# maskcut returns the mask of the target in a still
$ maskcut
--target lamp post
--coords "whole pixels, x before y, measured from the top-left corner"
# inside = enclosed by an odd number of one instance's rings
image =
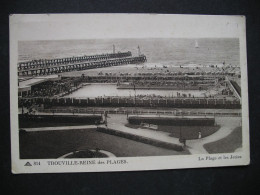
[[[180,125],[180,126],[179,139],[181,143],[182,141],[182,125]]]
[[[186,140],[183,138],[182,133],[182,122],[180,125],[179,138],[179,142],[184,144],[182,145],[185,146],[186,146]],[[183,112],[181,112],[181,115],[183,119]]]
[[[136,113],[136,94],[135,83],[133,83],[134,89],[134,101],[135,111]]]
[[[134,86],[134,92],[135,96],[134,94],[134,98],[135,102],[134,100],[135,104],[136,107],[136,95],[135,82],[133,86]]]

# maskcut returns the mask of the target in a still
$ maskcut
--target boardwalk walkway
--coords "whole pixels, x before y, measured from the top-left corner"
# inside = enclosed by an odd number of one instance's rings
[[[232,118],[227,119],[227,118],[223,119],[222,117],[221,122],[225,124],[225,126],[222,126],[218,131],[211,135],[201,139],[192,140],[188,140],[186,143],[189,150],[192,154],[207,154],[208,152],[204,149],[203,145],[220,140],[226,137],[233,132],[233,131],[239,124],[238,125],[238,120],[235,118],[230,119]]]

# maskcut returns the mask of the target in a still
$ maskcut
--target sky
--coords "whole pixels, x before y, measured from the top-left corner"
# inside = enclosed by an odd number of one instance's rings
[[[224,16],[202,15],[181,15],[159,14],[30,14],[26,15],[19,14],[10,16],[10,27],[13,34],[17,40],[53,40],[76,39],[96,39],[119,38],[237,38],[241,37],[245,29],[243,21],[246,19],[242,16]]]

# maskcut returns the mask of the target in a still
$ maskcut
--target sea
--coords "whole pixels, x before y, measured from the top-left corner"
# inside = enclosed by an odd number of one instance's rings
[[[124,52],[131,51],[133,56],[138,56],[138,45],[140,48],[141,53],[147,57],[147,61],[146,66],[154,66],[154,62],[156,65],[185,66],[191,66],[223,64],[223,63],[232,65],[239,66],[239,39],[231,38],[218,38],[188,39],[159,38],[155,39],[148,38],[146,39],[108,39],[74,40],[30,41],[21,41],[18,45],[18,49],[19,61],[24,61],[42,59],[49,59],[67,57],[102,54],[113,52],[113,45],[115,46],[116,52]],[[188,92],[196,97],[204,97],[206,93],[205,91],[193,91],[171,90],[147,90],[117,89],[116,85],[110,84],[105,85],[101,84],[94,84],[85,86],[69,95],[66,97],[74,97],[81,98],[86,97],[109,96],[124,96],[145,95],[157,95],[169,97],[177,96],[177,92],[188,95]],[[116,67],[118,71],[120,67]],[[128,67],[134,65],[127,65]],[[127,68],[125,65],[123,68]]]
[[[152,38],[136,39],[97,39],[75,40],[50,40],[28,41],[20,41],[18,45],[18,57],[19,61],[24,61],[42,59],[48,59],[68,57],[101,54],[113,52],[113,45],[115,45],[116,52],[122,52],[131,51],[133,56],[138,56],[138,46],[140,47],[141,53],[145,55],[148,63],[161,63],[167,65],[181,65],[198,64],[202,65],[221,64],[224,62],[229,65],[239,66],[239,39],[235,38],[204,38],[194,39],[172,38]]]

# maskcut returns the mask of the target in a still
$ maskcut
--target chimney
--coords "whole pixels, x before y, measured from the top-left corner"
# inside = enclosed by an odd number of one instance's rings
[[[138,44],[138,56],[142,55],[141,54],[140,48]]]
[[[115,45],[113,45],[113,52],[115,55]]]

